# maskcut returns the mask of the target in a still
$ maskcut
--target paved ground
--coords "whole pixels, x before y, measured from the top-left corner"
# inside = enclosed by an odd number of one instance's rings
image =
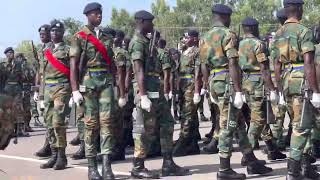
[[[10,146],[4,151],[0,151],[0,180],[87,180],[87,164],[86,160],[73,161],[69,158],[68,169],[62,171],[46,170],[41,170],[39,167],[41,163],[46,162],[46,159],[39,159],[32,154],[42,146],[44,139],[44,130],[40,128],[36,128],[31,137],[19,139],[19,143],[15,145],[11,142]],[[175,158],[175,161],[179,164],[191,169],[193,174],[185,177],[178,177],[162,178],[170,180],[172,179],[195,180],[212,180],[216,179],[216,172],[218,171],[219,163],[218,155],[208,155],[202,154],[199,155]],[[285,160],[280,162],[268,162],[268,165],[275,169],[269,176],[248,176],[248,179],[253,179],[262,180],[269,179],[280,180],[285,179],[286,168],[286,164]],[[113,169],[117,179],[130,179],[129,172],[132,166],[131,164],[132,156],[132,149],[128,149],[127,154],[127,160],[113,164]],[[232,167],[238,172],[246,173],[246,169],[239,164],[242,156],[240,152],[234,152],[232,158]],[[162,162],[161,158],[147,160],[146,165],[149,169],[158,170],[161,168]],[[210,130],[210,123],[201,123],[200,130],[202,137]],[[70,140],[76,135],[76,129],[70,128],[68,131],[68,140]],[[67,152],[68,156],[77,150],[77,147],[67,146]],[[266,156],[259,151],[255,151],[256,155],[261,159],[266,159]],[[177,139],[179,126],[176,124],[175,131],[175,139]],[[237,145],[235,144],[235,150],[237,150]],[[260,146],[265,143],[260,142]]]

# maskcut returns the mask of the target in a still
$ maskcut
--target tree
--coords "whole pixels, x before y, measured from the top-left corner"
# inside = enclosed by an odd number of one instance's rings
[[[64,23],[65,29],[65,40],[67,44],[70,44],[72,36],[81,30],[81,28],[83,25],[84,24],[80,21],[74,19],[70,17],[68,18],[67,18],[60,20]]]
[[[15,49],[15,52],[18,53],[23,53],[24,57],[29,61],[29,64],[31,60],[35,60],[34,55],[32,49],[31,41],[27,40],[24,40],[26,41],[22,41],[20,44],[19,43]]]
[[[112,10],[111,22],[111,26],[112,28],[121,30],[125,32],[128,36],[132,36],[134,32],[134,28],[135,24],[134,17],[132,16],[124,9],[122,9],[118,10],[114,8]]]

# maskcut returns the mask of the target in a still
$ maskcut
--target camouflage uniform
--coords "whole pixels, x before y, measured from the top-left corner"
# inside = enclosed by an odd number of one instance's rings
[[[68,104],[70,98],[71,90],[68,77],[55,68],[48,60],[45,56],[42,63],[41,63],[45,78],[44,81],[45,82],[44,99],[45,108],[44,113],[44,117],[47,128],[48,137],[51,147],[58,148],[64,148],[67,146],[66,135],[66,128],[65,118],[70,112]],[[52,53],[55,58],[69,68],[69,48],[64,42],[60,42],[55,48],[53,44],[50,48]]]
[[[174,86],[172,91],[173,91],[172,93],[177,96],[178,96],[177,88],[176,86],[179,70],[178,72],[179,68],[179,62],[174,61],[176,60],[171,60],[171,75],[173,78],[173,86]],[[173,98],[172,101],[172,105],[174,113],[174,117],[175,115],[176,120],[181,116],[177,114],[180,114],[180,110],[179,103],[176,98]]]
[[[240,43],[239,48],[239,63],[241,68],[244,73],[242,83],[242,87],[248,101],[249,108],[251,109],[251,120],[249,129],[248,133],[248,137],[252,147],[255,147],[258,140],[262,132],[264,133],[262,137],[264,141],[269,141],[273,139],[271,131],[262,131],[266,128],[269,129],[269,125],[266,125],[266,120],[263,113],[265,105],[264,102],[264,94],[263,90],[264,82],[260,70],[260,64],[268,61],[266,49],[265,44],[261,41],[252,35],[246,35]]]
[[[232,105],[229,113],[230,115],[229,120],[238,123],[230,125],[228,125],[228,108],[229,100],[226,93],[227,93],[226,88],[229,82],[228,62],[230,58],[238,58],[237,45],[237,38],[236,34],[226,27],[220,22],[214,22],[213,29],[206,33],[201,41],[200,46],[200,57],[201,63],[207,65],[209,68],[211,75],[209,79],[209,90],[212,97],[218,100],[218,103],[220,115],[220,122],[219,145],[219,156],[223,158],[230,158],[232,151],[232,143],[234,131],[238,133],[239,141],[240,148],[243,154],[247,154],[252,153],[252,149],[248,139],[245,124],[244,122],[239,122],[238,118],[242,115],[241,111],[237,109]]]
[[[160,141],[162,154],[172,152],[173,140],[174,120],[170,112],[170,109],[168,103],[165,99],[163,92],[160,88],[160,77],[163,70],[170,69],[171,67],[169,59],[165,62],[161,62],[155,57],[149,60],[149,46],[150,40],[140,34],[136,32],[130,43],[129,48],[129,52],[132,64],[136,61],[140,61],[144,64],[145,80],[145,87],[149,98],[152,102],[151,112],[148,112],[142,109],[140,105],[140,97],[138,94],[138,86],[135,81],[134,86],[135,101],[137,112],[137,116],[133,123],[134,143],[135,141],[134,157],[144,159],[146,156],[150,148],[151,142],[155,140],[156,123],[159,123],[160,129]],[[142,121],[142,126],[137,121]]]
[[[14,122],[13,120],[15,112],[13,98],[9,96],[3,95],[5,94],[0,94],[0,150],[4,150],[8,145],[10,142],[11,137],[14,135]],[[0,71],[1,73],[1,68]]]
[[[301,92],[301,85],[303,81],[304,77],[303,60],[302,55],[306,53],[311,52],[315,50],[314,45],[312,32],[307,28],[294,19],[288,19],[285,23],[277,32],[275,38],[275,45],[277,49],[276,53],[279,60],[287,69],[282,77],[283,79],[284,94],[290,109],[293,108],[293,131],[291,139],[291,144],[290,157],[291,159],[299,162],[301,159],[307,142],[310,137],[312,127],[315,123],[312,115],[313,108],[309,108],[305,109],[310,112],[303,115],[305,119],[301,120],[302,114],[303,96]],[[308,127],[304,126],[305,127],[300,126],[300,120],[304,121],[307,119],[312,119],[313,122]],[[290,37],[289,39],[286,37]]]
[[[100,129],[100,142],[101,154],[106,155],[111,154],[114,143],[114,131],[113,133],[115,103],[113,86],[114,88],[114,78],[111,71],[111,66],[108,65],[96,48],[92,43],[88,42],[86,52],[87,63],[86,70],[83,82],[83,86],[85,86],[85,92],[82,93],[84,97],[85,116],[84,120],[85,126],[85,152],[87,158],[94,158],[97,154],[97,149],[95,145],[95,141]],[[106,46],[109,57],[112,57],[113,53],[111,44],[112,42],[110,37],[100,32],[99,34],[85,26],[80,30],[88,34],[90,34],[96,37]],[[85,50],[85,41],[77,33],[72,40],[70,51],[70,57],[80,57],[81,53]]]

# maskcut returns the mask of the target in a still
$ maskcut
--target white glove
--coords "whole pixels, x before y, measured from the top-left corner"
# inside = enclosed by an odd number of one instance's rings
[[[210,92],[210,98],[211,102],[218,105],[218,99],[214,98],[211,94]]]
[[[150,99],[149,99],[147,95],[143,95],[142,97],[141,95],[141,108],[147,111],[148,112],[152,111],[151,110],[152,103]]]
[[[169,94],[164,94],[164,96],[167,102],[168,100],[169,102]]]
[[[175,94],[175,101],[178,102],[179,100],[179,95],[177,94]]]
[[[36,102],[39,100],[39,93],[38,92],[34,92],[33,100]]]
[[[193,98],[194,104],[199,104],[201,100],[201,97],[199,93],[195,93]]]
[[[242,97],[243,103],[247,103],[246,99],[246,95],[244,94],[242,94]]]
[[[276,91],[271,91],[270,94],[270,101],[273,103],[278,102],[278,95]]]
[[[122,98],[120,97],[118,101],[118,104],[120,108],[122,108],[126,105],[127,101],[127,99],[126,98]]]
[[[311,102],[315,108],[320,108],[320,93],[313,93],[312,96]]]
[[[202,88],[200,94],[202,96],[208,93],[208,90],[203,88]]]
[[[279,105],[281,105],[285,106],[286,104],[283,93],[280,92],[279,95]]]
[[[42,99],[39,103],[40,107],[40,110],[44,110],[45,109],[45,105],[43,100]]]
[[[169,93],[169,99],[170,101],[173,97],[173,94],[171,90]]]
[[[74,101],[72,97],[71,97],[68,104],[71,109],[74,103]]]
[[[78,89],[77,91],[73,91],[72,93],[72,97],[75,104],[76,102],[77,106],[80,106],[82,103],[84,99],[82,95]]]
[[[234,102],[233,103],[235,108],[240,109],[241,109],[244,103],[243,100],[243,96],[242,92],[236,92],[235,95]]]

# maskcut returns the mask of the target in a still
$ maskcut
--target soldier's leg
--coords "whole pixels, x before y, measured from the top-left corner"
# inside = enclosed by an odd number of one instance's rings
[[[315,111],[315,118],[316,122],[312,132],[311,140],[313,144],[312,152],[313,156],[317,157],[315,158],[320,158],[320,112],[317,108]]]
[[[33,99],[34,98],[30,98],[31,112],[32,116],[34,119],[34,126],[42,126],[42,125],[39,120],[39,114],[37,104]]]
[[[84,121],[84,117],[85,109],[84,105],[79,106],[81,107],[77,107],[76,113],[77,113],[76,117],[77,121],[77,124],[78,134],[76,138],[78,137],[80,144],[78,151],[73,154],[72,157],[74,160],[85,159],[85,151],[84,134],[85,126]],[[71,144],[72,140],[70,143]]]
[[[203,95],[201,95],[201,100],[199,104],[198,105],[198,109],[200,116],[200,120],[206,122],[204,121],[208,121],[208,118],[205,117],[204,112],[204,102],[205,96]]]
[[[32,117],[31,112],[30,96],[30,92],[26,92],[28,93],[25,93],[25,98],[24,96],[23,100],[25,115],[25,120],[24,118],[25,122],[24,125],[26,133],[27,132],[33,132],[33,130],[30,126],[30,122]]]
[[[279,149],[281,150],[285,150],[285,144],[283,134],[283,126],[285,118],[286,110],[286,106],[280,105],[274,105],[273,107],[273,111],[275,115],[276,119],[276,124],[273,124],[271,128],[272,129],[272,133],[275,140]]]
[[[133,88],[131,88],[128,94],[128,101],[126,107],[125,105],[124,120],[124,134],[123,138],[124,146],[134,146],[133,135],[132,137],[133,121],[133,111],[135,107],[134,100]]]
[[[210,135],[211,135],[209,143],[205,146],[203,147],[203,151],[206,153],[213,154],[218,153],[219,149],[218,150],[219,132],[220,128],[219,121],[220,112],[219,107],[217,104],[213,103],[211,103],[210,106],[211,115],[212,127],[210,131]]]

